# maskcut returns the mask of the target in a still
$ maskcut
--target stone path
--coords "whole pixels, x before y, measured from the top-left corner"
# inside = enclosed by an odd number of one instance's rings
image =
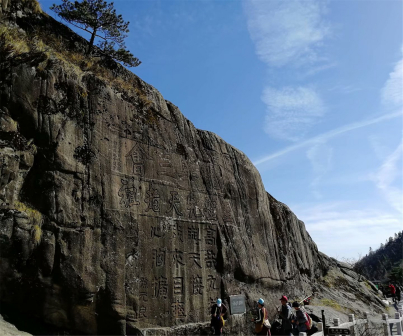
[[[388,301],[391,303],[389,309],[388,308],[389,318],[394,319],[395,315],[395,312],[403,309],[403,300],[401,300],[397,303],[393,303],[393,302],[392,298],[388,298]],[[391,328],[391,336],[398,335],[399,335],[397,332],[397,328],[396,324],[393,324]]]

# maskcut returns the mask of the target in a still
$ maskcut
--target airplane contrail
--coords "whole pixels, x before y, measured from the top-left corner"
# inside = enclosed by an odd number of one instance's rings
[[[346,125],[314,137],[297,144],[287,147],[283,149],[253,162],[254,165],[256,166],[273,159],[284,155],[295,150],[317,142],[327,140],[341,134],[360,128],[364,127],[381,122],[403,116],[402,110],[401,111],[388,114],[375,118],[354,123]]]

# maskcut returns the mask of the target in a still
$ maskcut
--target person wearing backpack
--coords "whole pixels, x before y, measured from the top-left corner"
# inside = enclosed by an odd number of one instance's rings
[[[281,335],[291,336],[293,327],[291,322],[293,313],[292,314],[292,309],[290,305],[288,303],[288,299],[287,297],[283,295],[280,299],[281,305],[279,312],[279,316],[282,320]]]
[[[291,321],[294,326],[294,332],[293,330],[294,335],[298,335],[301,332],[305,332],[309,330],[308,323],[309,325],[309,320],[306,313],[305,313],[300,309],[300,305],[299,302],[295,301],[296,302],[293,302],[292,306],[295,310],[295,318]]]
[[[257,302],[258,306],[258,317],[252,320],[255,324],[255,334],[258,335],[266,335],[270,336],[271,335],[270,328],[271,326],[269,321],[268,320],[268,314],[267,310],[264,306],[264,301],[261,297]]]
[[[221,299],[219,298],[218,298],[215,304],[212,306],[211,311],[211,326],[214,330],[214,335],[222,335],[222,329],[224,325],[224,321],[223,317],[226,313],[227,311],[227,307],[223,304]]]

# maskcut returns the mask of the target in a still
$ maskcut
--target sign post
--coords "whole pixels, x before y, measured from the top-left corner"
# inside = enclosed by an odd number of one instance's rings
[[[245,297],[246,296],[240,295],[234,295],[229,297],[230,301],[230,309],[231,315],[238,314],[242,314],[246,312]]]

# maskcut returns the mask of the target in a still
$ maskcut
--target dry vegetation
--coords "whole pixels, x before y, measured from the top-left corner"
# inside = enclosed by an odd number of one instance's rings
[[[157,115],[152,108],[152,103],[143,89],[139,87],[134,81],[126,80],[114,75],[112,71],[100,64],[100,57],[88,57],[82,53],[70,50],[62,39],[38,28],[31,33],[27,33],[16,27],[1,23],[0,26],[0,58],[7,60],[11,62],[15,62],[30,54],[41,55],[40,62],[36,66],[36,70],[39,75],[46,74],[46,70],[55,62],[59,62],[67,73],[74,78],[79,78],[86,74],[91,73],[116,90],[122,92],[128,97],[133,97],[138,101],[140,110],[146,113],[146,122],[150,124],[156,123],[157,119]],[[88,94],[83,89],[83,97]]]
[[[34,0],[20,0],[24,5],[25,6],[32,10],[34,14],[35,13],[38,14],[43,12],[40,5],[38,1]]]
[[[42,222],[42,214],[38,211],[37,210],[30,207],[26,204],[21,202],[16,201],[14,204],[16,210],[23,212],[27,214],[28,218],[30,218],[32,226],[31,233],[32,238],[36,246],[40,243],[42,236],[42,228],[41,230]]]

